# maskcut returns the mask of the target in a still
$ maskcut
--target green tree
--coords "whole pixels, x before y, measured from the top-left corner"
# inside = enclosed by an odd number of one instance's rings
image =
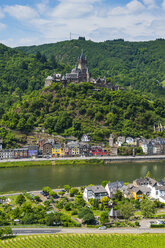
[[[22,205],[26,200],[26,199],[23,194],[21,194],[17,196],[16,200],[16,204]]]
[[[78,194],[79,190],[76,188],[71,188],[69,192],[71,197],[72,197]]]
[[[95,218],[93,212],[88,208],[82,208],[79,213],[78,216],[79,218],[83,219],[83,221],[87,224],[93,224],[95,220]]]
[[[70,185],[64,185],[64,188],[68,193],[71,188]]]
[[[152,175],[150,171],[147,172],[145,177],[153,178],[152,177]]]
[[[99,219],[102,225],[103,224],[104,224],[108,222],[109,221],[109,217],[107,212],[103,211],[105,212],[102,212]]]
[[[101,199],[101,203],[104,203],[102,204],[107,205],[109,201],[109,198],[107,196],[103,196]]]
[[[126,202],[122,204],[120,208],[120,212],[121,214],[124,218],[125,219],[129,219],[132,215],[133,217],[134,209],[133,204],[130,202]]]
[[[123,197],[123,193],[119,190],[117,190],[113,197],[115,199],[118,201],[121,201]]]
[[[108,181],[107,180],[103,180],[105,181],[101,181],[103,182],[101,183],[104,188],[105,188],[106,184],[107,186]]]
[[[155,203],[147,199],[146,199],[142,201],[140,205],[141,210],[143,215],[145,218],[149,218],[153,216],[156,212]]]
[[[49,214],[46,218],[46,225],[48,226],[59,225],[61,222],[61,214],[60,213],[56,213],[54,214],[53,213]]]

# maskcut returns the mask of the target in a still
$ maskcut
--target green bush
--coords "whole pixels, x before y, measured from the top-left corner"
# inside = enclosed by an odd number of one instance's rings
[[[151,226],[149,227],[154,228],[165,228],[165,225],[163,224],[151,224]]]

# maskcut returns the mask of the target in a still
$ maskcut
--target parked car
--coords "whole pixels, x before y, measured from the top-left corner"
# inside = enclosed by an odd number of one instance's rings
[[[58,199],[59,198],[59,194],[58,196],[57,194],[53,196],[54,199]]]
[[[159,225],[160,224],[165,225],[165,221],[161,220],[157,220],[157,224]]]
[[[101,230],[106,230],[108,228],[106,226],[102,226],[97,229]]]
[[[41,193],[43,196],[47,196],[50,195],[46,192],[42,191]]]

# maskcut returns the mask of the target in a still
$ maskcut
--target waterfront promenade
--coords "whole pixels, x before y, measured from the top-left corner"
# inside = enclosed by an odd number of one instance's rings
[[[148,155],[144,156],[134,156],[136,157],[130,156],[112,156],[88,157],[83,156],[81,157],[72,157],[54,158],[32,158],[16,159],[0,160],[0,164],[2,162],[15,162],[38,161],[55,161],[76,160],[94,160],[92,159],[100,160],[104,160],[109,162],[113,161],[112,162],[118,161],[116,162],[128,162],[126,161],[133,162],[148,161],[165,160],[165,155],[153,155],[147,156]]]

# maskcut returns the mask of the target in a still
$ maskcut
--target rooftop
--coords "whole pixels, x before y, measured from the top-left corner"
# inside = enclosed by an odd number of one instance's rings
[[[94,186],[90,186],[86,187],[86,189],[93,192],[94,193],[107,193],[107,192],[103,186],[101,185],[98,185]]]

